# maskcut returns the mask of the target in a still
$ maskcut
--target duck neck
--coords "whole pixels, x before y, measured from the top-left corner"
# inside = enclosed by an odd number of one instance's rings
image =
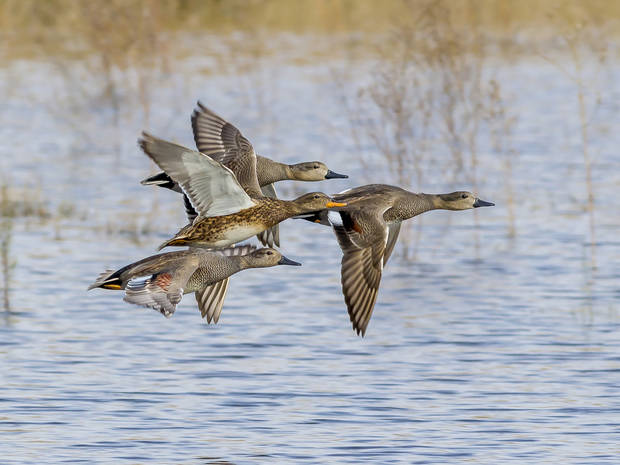
[[[407,192],[407,195],[401,201],[396,203],[393,208],[389,210],[391,218],[387,219],[401,220],[400,221],[414,217],[425,212],[439,208],[438,196],[434,194],[416,193]]]
[[[257,172],[259,183],[262,186],[284,180],[294,179],[292,171],[289,165],[277,162],[261,156],[257,156]]]
[[[218,281],[226,278],[246,268],[241,260],[242,256],[234,256],[216,255],[217,258],[214,258],[213,253],[209,251],[209,253],[204,255],[204,260],[201,262],[200,267],[208,270],[211,280]]]
[[[294,201],[287,201],[285,207],[281,209],[281,215],[284,219],[289,218],[293,216],[308,213],[314,210],[301,206]]]
[[[230,273],[229,276],[245,269],[250,268],[249,262],[246,256],[230,256],[226,257],[227,259],[227,269]]]

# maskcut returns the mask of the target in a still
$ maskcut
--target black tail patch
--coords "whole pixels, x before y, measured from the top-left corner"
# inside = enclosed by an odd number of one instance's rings
[[[173,190],[177,189],[177,185],[164,171],[155,175],[145,179],[141,181],[141,184],[146,185],[158,185],[158,186]]]

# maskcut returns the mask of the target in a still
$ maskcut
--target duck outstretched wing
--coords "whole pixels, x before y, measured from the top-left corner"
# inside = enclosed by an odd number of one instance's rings
[[[196,145],[199,151],[228,167],[235,175],[240,184],[252,198],[258,198],[262,197],[256,170],[257,163],[255,151],[247,138],[233,125],[199,102],[197,102],[197,106],[191,117],[193,133]]]
[[[143,132],[139,145],[146,154],[175,181],[179,184],[200,216],[221,216],[235,213],[241,210],[255,206],[255,203],[240,185],[232,171],[218,162],[200,153],[177,144],[160,139]]]

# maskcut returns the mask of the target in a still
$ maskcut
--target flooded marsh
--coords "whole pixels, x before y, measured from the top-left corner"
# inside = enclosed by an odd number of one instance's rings
[[[620,303],[620,168],[618,32],[619,10],[614,2],[524,2],[507,10],[505,2],[488,0],[448,2],[394,1],[379,9],[373,2],[270,2],[114,1],[99,9],[81,2],[0,1],[0,97],[0,386],[0,455],[6,464],[83,462],[92,463],[550,463],[617,463],[619,429]],[[149,255],[186,223],[179,195],[138,183],[158,170],[135,144],[142,129],[193,148],[190,114],[198,98],[240,128],[259,154],[288,163],[317,159],[350,178],[309,183],[281,182],[277,192],[286,199],[314,190],[332,193],[371,182],[389,183],[422,193],[472,190],[496,207],[458,212],[432,211],[409,221],[384,272],[373,316],[364,339],[352,332],[340,286],[340,249],[330,228],[290,219],[280,225],[281,252],[304,266],[248,271],[232,280],[219,324],[204,324],[192,296],[186,296],[171,319],[124,303],[118,293],[85,289],[104,268],[116,268]]]

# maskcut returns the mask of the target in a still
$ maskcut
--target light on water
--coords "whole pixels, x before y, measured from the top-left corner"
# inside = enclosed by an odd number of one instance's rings
[[[221,25],[207,34],[198,19],[186,20],[193,34],[176,31],[179,24],[147,23],[173,37],[156,52],[145,42],[100,42],[80,28],[74,50],[15,46],[1,60],[0,235],[0,455],[2,463],[405,463],[618,463],[620,366],[618,302],[620,298],[620,252],[618,206],[620,136],[615,130],[619,97],[616,37],[611,30],[604,58],[587,43],[560,40],[607,33],[603,23],[570,36],[559,22],[531,35],[505,34],[487,16],[480,19],[490,51],[479,52],[480,63],[464,60],[458,47],[446,53],[450,64],[432,61],[443,42],[436,37],[423,52],[381,57],[407,36],[400,21],[378,14],[375,32],[365,7],[352,11],[362,33],[333,19],[327,33],[313,7],[302,33],[287,28],[286,7],[276,0],[264,30],[218,9],[201,12],[222,15]],[[458,212],[434,211],[412,219],[383,274],[378,300],[364,339],[353,333],[340,288],[340,249],[330,228],[293,219],[279,225],[283,253],[304,266],[249,270],[233,277],[219,324],[202,323],[193,297],[187,294],[172,318],[124,303],[120,293],[85,289],[101,272],[148,256],[185,223],[179,195],[138,183],[156,170],[134,143],[142,129],[193,147],[189,116],[197,98],[236,124],[260,154],[289,163],[318,159],[350,177],[309,184],[286,182],[277,187],[283,199],[311,191],[335,192],[371,182],[384,182],[427,193],[471,189],[496,207]],[[399,67],[403,76],[418,78],[416,91],[385,73]],[[462,94],[441,94],[441,84],[462,82]],[[59,14],[55,28],[70,27],[73,20]],[[515,17],[526,21],[526,11],[516,8]],[[587,120],[580,117],[580,98],[584,101]],[[137,20],[133,15],[120,16],[119,22]]]

